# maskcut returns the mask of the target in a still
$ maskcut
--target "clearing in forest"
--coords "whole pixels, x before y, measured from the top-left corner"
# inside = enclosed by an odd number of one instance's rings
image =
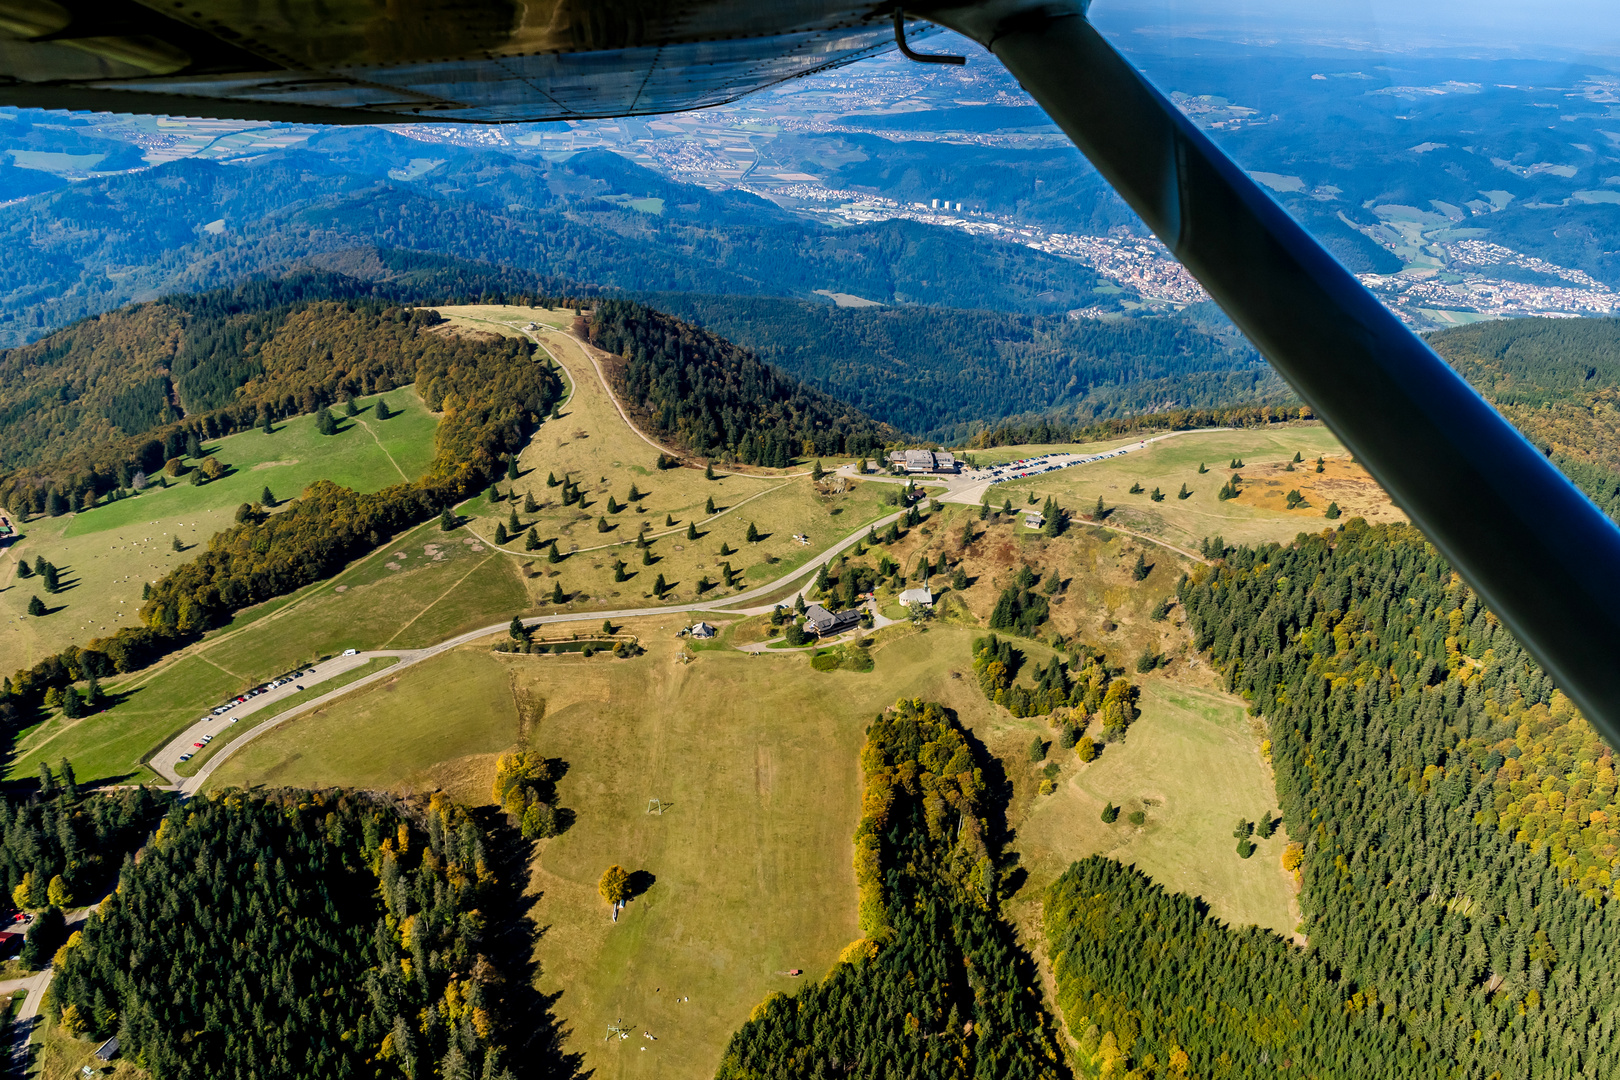
[[[1263,813],[1279,817],[1270,770],[1260,757],[1260,732],[1252,729],[1242,701],[1224,693],[1167,678],[1133,676],[1141,687],[1140,714],[1122,742],[1105,745],[1099,758],[1087,764],[1053,742],[1049,757],[1063,767],[1054,794],[1034,795],[1018,825],[1018,846],[1030,875],[1021,896],[1033,900],[1074,861],[1097,853],[1137,867],[1170,890],[1205,898],[1214,916],[1233,925],[1255,924],[1288,936],[1299,919],[1289,908],[1294,890],[1279,861],[1287,837],[1280,828],[1268,839],[1253,838],[1256,848],[1247,860],[1239,857],[1233,830],[1239,818],[1258,823]],[[1121,809],[1114,823],[1102,822],[1102,812],[1109,803]],[[1142,825],[1132,824],[1133,813],[1143,814]]]
[[[202,453],[217,458],[230,472],[202,486],[192,486],[189,475],[165,478],[168,488],[151,486],[136,496],[53,518],[44,515],[19,525],[24,538],[6,549],[0,564],[0,670],[9,673],[71,645],[110,635],[120,627],[138,625],[143,586],[193,558],[212,536],[232,525],[239,504],[258,502],[267,486],[280,504],[297,497],[310,484],[321,478],[369,492],[419,476],[432,461],[437,417],[429,413],[412,386],[357,400],[361,413],[349,419],[340,405],[332,410],[340,425],[337,436],[319,435],[313,413],[278,422],[272,435],[256,429],[205,442]],[[18,577],[17,562],[41,557],[58,567],[64,588],[54,595],[45,592],[39,577]],[[40,597],[50,613],[39,617],[26,615],[31,597]],[[393,416],[376,421],[373,406],[379,396],[387,400]],[[173,550],[176,536],[185,550]]]

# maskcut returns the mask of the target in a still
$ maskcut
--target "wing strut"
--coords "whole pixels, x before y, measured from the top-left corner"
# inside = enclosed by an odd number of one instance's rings
[[[1410,331],[1098,33],[1074,4],[1006,1],[930,11],[926,17],[976,39],[997,56],[1409,516],[1609,740],[1620,748],[1620,530],[1423,341]]]

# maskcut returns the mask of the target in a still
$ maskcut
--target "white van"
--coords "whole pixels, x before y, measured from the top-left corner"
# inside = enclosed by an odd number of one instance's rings
[[[358,650],[353,648],[351,648],[344,651],[342,655],[345,656],[349,656],[356,655]]]

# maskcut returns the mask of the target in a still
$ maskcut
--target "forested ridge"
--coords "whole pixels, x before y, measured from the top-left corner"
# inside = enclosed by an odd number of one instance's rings
[[[1610,513],[1615,513],[1614,487],[1620,486],[1620,318],[1547,319],[1531,318],[1480,323],[1430,335],[1430,344],[1526,435],[1590,492],[1607,490]]]
[[[502,877],[495,842],[465,810],[436,795],[425,809],[356,793],[287,792],[202,798],[171,810],[138,860],[125,864],[116,889],[59,952],[48,1006],[68,1033],[119,1038],[122,1052],[155,1077],[422,1078],[506,1080],[551,1074],[563,1064],[548,1017],[525,980],[526,952],[505,939],[517,886]]]
[[[722,1080],[856,1077],[876,1080],[912,1076],[1007,1080],[1064,1075],[1055,1035],[1043,1009],[1033,968],[996,910],[1002,870],[980,753],[939,704],[904,699],[871,723],[861,760],[866,779],[855,857],[863,939],[851,945],[827,977],[790,997],[776,993],[759,1005],[728,1046],[718,1073]]]
[[[66,508],[78,508],[86,497],[128,487],[135,472],[153,474],[169,459],[180,455],[190,435],[208,440],[368,394],[416,381],[419,369],[467,363],[484,351],[514,347],[511,342],[493,343],[427,332],[438,316],[398,302],[396,295],[418,291],[411,282],[378,289],[345,275],[302,273],[280,280],[155,301],[84,321],[30,345],[0,352],[0,468],[0,501],[18,513],[43,511],[54,489]]]
[[[1160,1076],[1177,1047],[1189,1056],[1190,1075],[1219,1074],[1227,1064],[1322,1061],[1320,1075],[1562,1077],[1614,1075],[1620,1064],[1613,1038],[1620,948],[1620,906],[1613,901],[1611,868],[1617,855],[1614,756],[1439,555],[1409,526],[1370,527],[1356,518],[1338,530],[1280,545],[1231,550],[1211,568],[1201,568],[1177,589],[1196,642],[1269,726],[1269,748],[1290,845],[1283,858],[1300,875],[1305,956],[1264,937],[1207,924],[1186,898],[1167,898],[1142,877],[1098,863],[1078,865],[1049,895],[1048,933],[1059,965],[1060,996],[1072,1031],[1097,1056],[1107,1049],[1138,1069],[1153,1055]],[[1319,1049],[1337,1047],[1343,1056],[1318,1059]]]
[[[754,351],[758,356],[884,422],[920,435],[955,440],[1010,418],[1044,413],[1073,426],[1132,414],[1296,400],[1294,395],[1242,339],[1215,332],[1189,317],[1101,320],[916,306],[849,309],[785,298],[664,293],[647,295],[647,302]]]
[[[136,669],[224,619],[239,608],[290,592],[325,576],[405,528],[432,518],[488,485],[561,397],[561,380],[553,369],[532,359],[530,344],[514,339],[483,340],[430,335],[445,344],[421,349],[412,376],[429,407],[445,411],[435,434],[436,457],[423,477],[367,494],[321,480],[274,514],[256,506],[244,506],[237,524],[210,538],[206,550],[152,584],[141,609],[142,625],[71,647],[9,677],[0,696],[0,711],[11,716],[34,706],[50,688]],[[408,315],[417,335],[441,321],[435,312],[423,310]]]
[[[620,399],[646,416],[656,434],[697,455],[773,467],[787,467],[796,456],[867,455],[898,437],[896,430],[872,420],[859,410],[758,359],[750,351],[662,312],[629,301],[604,300],[596,306],[586,328],[591,345],[620,357],[620,363],[608,365]]]

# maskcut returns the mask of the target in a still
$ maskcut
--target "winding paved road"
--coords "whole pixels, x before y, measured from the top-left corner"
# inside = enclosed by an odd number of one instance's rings
[[[192,777],[182,777],[174,770],[179,756],[208,734],[221,735],[237,720],[298,691],[290,687],[280,688],[242,705],[223,717],[204,717],[154,755],[151,765],[187,796],[201,790],[216,769],[254,739],[295,718],[440,653],[505,631],[510,623],[497,623],[455,636],[429,648],[414,650],[369,650],[316,664],[313,674],[294,681],[307,688],[380,657],[395,657],[399,662],[298,705],[257,726],[220,748]],[[771,598],[798,580],[800,588],[775,602],[789,602],[807,590],[815,572],[868,535],[900,519],[906,511],[899,511],[862,526],[812,559],[767,584],[736,595],[682,605],[560,613],[523,619],[525,627],[701,612],[748,615],[768,613],[776,604],[748,607],[749,602]],[[955,475],[931,475],[905,478],[868,474],[864,480],[903,484],[916,480],[931,488],[945,488],[933,496],[943,502],[975,505],[997,481],[998,469],[970,469]],[[1061,455],[1067,468],[1146,449],[1151,444],[1191,432],[1171,432],[1095,455]],[[1104,526],[1201,561],[1200,556],[1153,537],[1115,526]],[[619,414],[633,430],[656,449],[658,445],[637,429],[621,409]],[[839,467],[838,474],[855,478],[855,465]],[[597,375],[606,391],[606,379],[598,365]],[[537,335],[525,329],[524,333],[540,345]],[[580,350],[596,365],[583,345]]]

